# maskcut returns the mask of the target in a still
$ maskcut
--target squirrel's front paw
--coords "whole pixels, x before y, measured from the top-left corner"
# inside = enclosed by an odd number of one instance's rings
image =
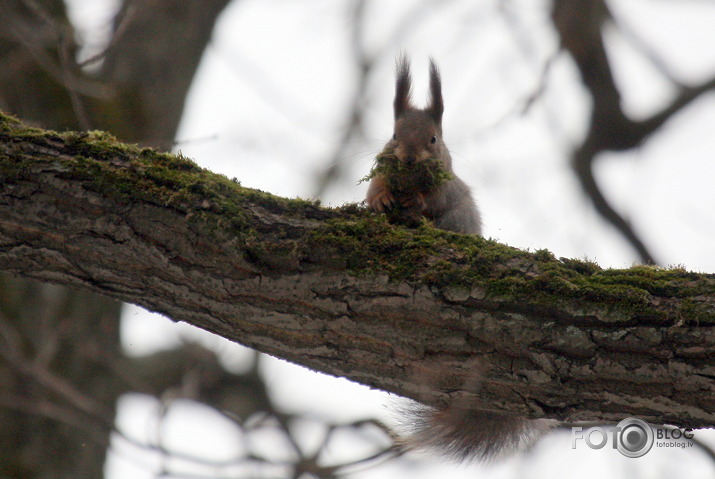
[[[403,207],[410,209],[414,208],[419,211],[424,211],[427,207],[427,203],[425,198],[422,193],[418,193],[414,195],[401,200],[400,203]]]
[[[367,203],[370,208],[376,211],[380,212],[384,212],[391,207],[395,203],[395,199],[391,192],[387,189],[383,189],[375,194],[375,195],[367,199]]]

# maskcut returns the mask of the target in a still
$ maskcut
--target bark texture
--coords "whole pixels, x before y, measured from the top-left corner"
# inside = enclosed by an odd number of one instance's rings
[[[525,252],[484,239],[451,234],[424,227],[413,230],[395,227],[355,206],[332,211],[304,201],[283,199],[253,190],[201,169],[187,159],[119,144],[106,134],[60,134],[29,129],[5,117],[0,135],[0,270],[80,288],[136,304],[206,329],[234,341],[308,367],[433,404],[467,394],[482,408],[567,420],[619,420],[631,414],[652,422],[691,427],[715,426],[715,363],[715,276],[641,265],[625,270],[605,270],[590,262],[556,258],[547,251]],[[470,386],[478,377],[484,380],[476,394]]]

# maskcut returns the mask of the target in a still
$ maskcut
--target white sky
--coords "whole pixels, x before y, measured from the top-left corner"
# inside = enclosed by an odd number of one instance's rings
[[[473,187],[484,216],[486,235],[521,248],[548,248],[558,256],[593,259],[605,267],[627,267],[637,259],[624,241],[591,210],[567,168],[566,152],[583,136],[589,105],[573,65],[562,55],[553,63],[542,98],[524,115],[513,114],[537,87],[542,64],[556,51],[556,40],[548,25],[548,4],[545,0],[456,0],[439,2],[395,40],[395,30],[416,0],[371,1],[365,49],[382,55],[369,86],[366,103],[366,138],[356,142],[343,160],[347,175],[322,198],[327,204],[362,201],[366,186],[355,183],[368,172],[373,157],[392,132],[393,59],[401,49],[412,54],[418,102],[426,90],[426,58],[433,54],[442,69],[445,104],[445,140],[453,153],[457,174]],[[241,0],[230,5],[222,16],[193,85],[178,138],[180,151],[201,165],[280,196],[313,196],[315,174],[325,168],[346,121],[345,112],[354,91],[356,73],[349,57],[350,27],[346,14],[353,2],[330,0]],[[715,272],[715,213],[712,182],[715,177],[715,96],[711,94],[694,103],[664,127],[664,131],[635,152],[608,155],[596,163],[596,175],[608,198],[631,221],[661,262],[700,271]],[[617,0],[608,4],[638,38],[642,38],[678,81],[692,85],[715,74],[715,6],[704,1],[650,0]],[[540,443],[543,453],[490,467],[490,477],[557,477],[579,465],[579,478],[672,476],[711,477],[715,466],[692,451],[659,450],[640,460],[629,460],[612,451],[572,450],[569,435]],[[295,410],[344,419],[378,415],[388,420],[386,395],[268,359],[264,365],[270,387]],[[651,114],[672,99],[673,87],[634,47],[628,35],[608,29],[608,45],[627,112],[637,119]],[[160,427],[170,429],[176,447],[230,458],[239,441],[216,415],[184,404]],[[238,347],[163,320],[154,320],[130,306],[122,328],[128,352],[138,354],[188,337],[214,344],[234,363],[241,354]],[[121,403],[119,424],[137,438],[151,438],[157,433],[156,404],[142,396],[127,396]],[[151,477],[160,465],[155,456],[118,442],[108,468],[110,479]],[[394,463],[355,477],[475,477],[480,466],[456,468],[426,460],[411,469]],[[74,0],[76,21],[88,26],[88,39],[108,15],[110,1]],[[212,471],[218,478],[235,471]]]

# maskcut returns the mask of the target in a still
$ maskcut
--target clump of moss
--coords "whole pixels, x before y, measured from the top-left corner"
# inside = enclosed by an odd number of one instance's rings
[[[358,182],[361,183],[379,176],[386,179],[388,186],[395,196],[403,196],[420,192],[430,191],[453,178],[453,174],[445,168],[442,160],[431,158],[409,164],[399,160],[392,150],[385,150],[376,156],[375,164],[369,173]]]
[[[431,158],[409,164],[398,159],[393,150],[387,149],[377,155],[375,163],[369,174],[359,181],[363,182],[378,177],[384,178],[395,202],[386,212],[389,222],[416,227],[424,222],[425,202],[425,195],[454,177],[452,173],[445,168],[442,160]]]

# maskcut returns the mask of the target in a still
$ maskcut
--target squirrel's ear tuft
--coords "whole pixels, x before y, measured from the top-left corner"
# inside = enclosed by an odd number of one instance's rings
[[[397,119],[403,115],[405,111],[411,108],[411,82],[410,65],[409,60],[405,54],[401,54],[396,61],[396,92],[394,102],[394,109],[395,119]]]
[[[442,117],[444,110],[441,88],[441,80],[439,70],[433,58],[430,58],[430,102],[426,111],[432,118],[437,125],[441,124]]]

